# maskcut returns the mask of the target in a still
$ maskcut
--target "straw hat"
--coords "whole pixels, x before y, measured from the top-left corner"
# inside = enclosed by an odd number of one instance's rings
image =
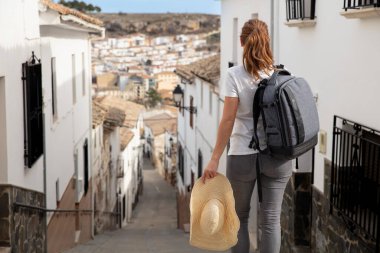
[[[238,242],[237,235],[240,225],[238,217],[235,210],[235,202],[231,185],[226,177],[218,173],[217,176],[209,180],[207,180],[205,184],[199,178],[196,182],[193,188],[190,201],[190,212],[191,216],[190,221],[190,244],[201,249],[219,251],[224,251],[230,248]]]

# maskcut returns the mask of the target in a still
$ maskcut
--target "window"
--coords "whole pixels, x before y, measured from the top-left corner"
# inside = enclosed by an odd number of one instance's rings
[[[198,150],[198,178],[200,178],[202,176],[203,172],[203,157],[201,151],[202,150]]]
[[[194,116],[193,118],[194,113],[191,111],[189,112],[190,122],[190,127],[193,128],[194,124]],[[190,108],[193,108],[193,98],[194,97],[190,96]]]
[[[380,0],[348,0],[350,1],[344,0],[344,8],[347,12],[347,9],[356,9],[364,7],[380,7]]]
[[[72,54],[72,88],[73,104],[77,103],[76,102],[76,98],[77,100],[76,95],[76,63],[75,54]]]
[[[210,89],[209,94],[209,112],[212,116],[212,112],[213,102],[212,104],[213,100],[212,92]]]
[[[125,220],[126,216],[126,208],[127,210],[126,201],[126,197],[124,194],[123,197],[122,203],[123,209],[123,220]]]
[[[86,139],[83,146],[83,157],[84,175],[84,190],[85,194],[87,194],[89,186],[89,174],[88,157],[88,140]]]
[[[314,20],[315,18],[315,5],[316,1],[314,0],[286,0],[286,15],[287,21],[292,20],[305,20],[303,19]]]
[[[345,221],[349,221],[350,226],[352,230],[358,233],[364,233],[364,236],[375,242],[379,243],[378,238],[380,231],[379,215],[380,203],[380,131],[374,130],[354,122],[335,116],[334,119],[333,144],[331,177],[330,194],[330,213],[336,211]],[[380,247],[378,243],[376,247]]]
[[[178,148],[178,167],[179,173],[181,177],[183,182],[184,182],[184,159],[183,150],[181,145],[179,145]]]
[[[58,116],[57,111],[57,88],[56,69],[56,59],[57,58],[53,57],[51,59],[51,81],[52,99],[52,111],[53,121],[57,120]]]
[[[43,115],[42,83],[41,64],[36,62],[36,58],[33,53],[32,62],[27,62],[22,65],[23,82],[24,110],[24,150],[25,166],[31,168],[36,161],[43,155],[43,147],[44,131],[42,115]]]
[[[60,201],[60,197],[59,182],[59,177],[56,181],[55,185],[56,189],[56,201],[58,207]]]
[[[85,58],[85,54],[86,53],[82,52],[82,95],[85,96],[86,94],[86,73]]]

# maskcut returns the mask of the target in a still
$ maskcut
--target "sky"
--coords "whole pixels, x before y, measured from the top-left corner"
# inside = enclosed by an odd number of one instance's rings
[[[116,13],[120,12],[131,13],[164,13],[168,12],[179,13],[201,13],[220,14],[220,0],[83,0],[87,3],[91,3],[102,8],[102,12],[111,12]]]

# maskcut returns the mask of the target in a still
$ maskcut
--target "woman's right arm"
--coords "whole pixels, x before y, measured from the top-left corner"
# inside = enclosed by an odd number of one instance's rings
[[[223,114],[221,121],[218,128],[217,140],[213,151],[211,159],[205,169],[201,180],[205,183],[206,179],[212,178],[216,176],[220,158],[223,153],[226,146],[231,135],[235,120],[238,107],[239,101],[238,97],[225,97],[224,105]]]

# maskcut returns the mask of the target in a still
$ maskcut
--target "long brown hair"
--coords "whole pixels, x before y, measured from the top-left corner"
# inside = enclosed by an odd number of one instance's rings
[[[272,52],[270,46],[270,38],[267,25],[266,23],[260,20],[256,19],[251,19],[244,24],[240,37],[242,42],[244,46],[243,59],[243,63],[246,70],[249,73],[257,79],[260,79],[259,71],[263,71],[267,74],[269,74],[269,71],[273,69],[273,59]]]

